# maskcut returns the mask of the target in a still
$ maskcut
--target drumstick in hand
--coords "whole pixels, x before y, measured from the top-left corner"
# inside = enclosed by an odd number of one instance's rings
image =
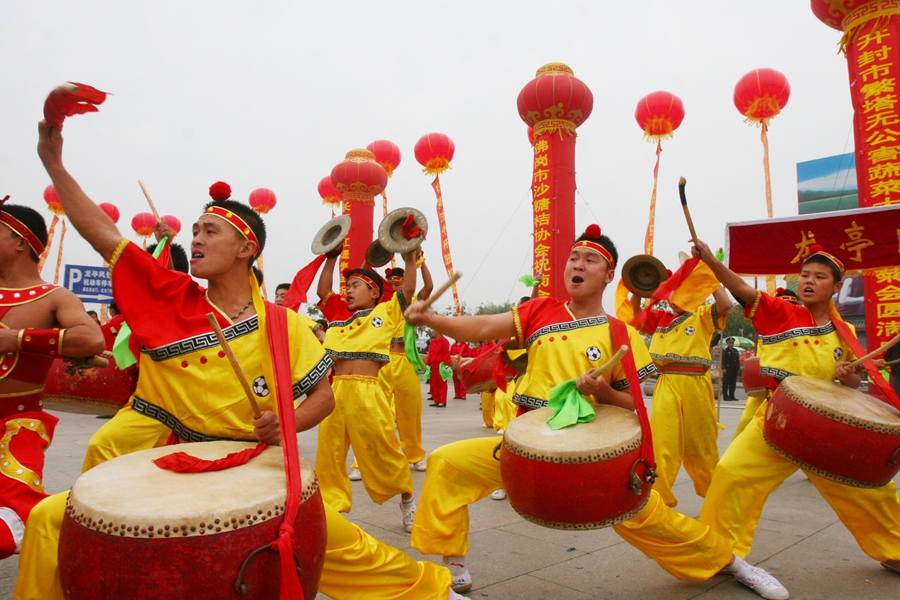
[[[213,313],[207,313],[206,317],[213,329],[238,379],[242,386],[247,398],[251,405],[255,419],[259,419],[261,415],[259,407],[254,397],[249,384],[246,379],[225,337],[223,332],[216,319]]]
[[[686,185],[686,179],[682,176],[679,181],[679,194],[684,213],[691,235],[693,243],[696,245],[698,239],[687,204],[685,189]]]
[[[900,342],[900,332],[882,346],[860,358],[852,362],[848,365],[850,368],[854,368],[875,357],[881,354]]]
[[[145,186],[141,180],[137,180],[149,205],[152,213],[156,221],[158,222],[160,221],[160,217],[154,204]]]
[[[596,379],[612,369],[622,359],[629,349],[628,345],[622,345],[613,357],[590,374],[592,378]]]
[[[450,279],[443,284],[436,290],[432,294],[427,300],[423,301],[422,311],[431,306],[437,299],[461,278],[461,272],[455,272],[450,278]]]

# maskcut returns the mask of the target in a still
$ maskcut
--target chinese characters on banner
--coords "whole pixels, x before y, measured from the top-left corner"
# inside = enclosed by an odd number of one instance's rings
[[[341,297],[345,297],[346,287],[346,279],[345,272],[353,267],[350,266],[351,244],[351,238],[349,235],[343,239],[342,250],[339,262],[340,284],[340,293]],[[351,215],[351,202],[344,200],[343,205],[342,214],[351,218],[351,225],[353,222],[353,215]]]
[[[848,25],[853,21],[862,24],[845,46],[851,84],[851,99],[854,106],[854,128],[860,207],[880,207],[900,204],[900,110],[898,92],[900,67],[900,0],[885,0],[860,7],[848,17]],[[871,350],[882,344],[900,330],[900,269],[892,266],[866,273],[864,277],[867,345]],[[878,243],[897,253],[900,222],[894,218],[887,226],[893,226],[893,235],[880,238],[873,235],[871,228],[851,223],[840,230],[845,239],[833,249],[843,249],[842,258],[847,257],[848,270],[856,267],[877,249]]]
[[[443,259],[448,277],[452,277],[454,273],[446,225],[439,175],[436,174],[432,184],[436,196],[437,204],[436,210],[438,218],[441,243],[441,250]],[[456,313],[457,315],[461,315],[461,306],[459,301],[457,287],[455,283],[451,287]]]

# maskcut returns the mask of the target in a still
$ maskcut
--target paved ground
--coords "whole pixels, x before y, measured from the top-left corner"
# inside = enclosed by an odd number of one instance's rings
[[[718,576],[704,583],[679,582],[623,541],[611,529],[571,533],[542,528],[522,520],[505,501],[485,499],[471,507],[470,570],[475,581],[468,598],[497,600],[682,599],[751,599],[757,597],[727,576]],[[749,560],[768,569],[789,589],[796,600],[849,599],[893,600],[900,597],[900,576],[888,572],[864,554],[808,480],[798,472],[769,498]],[[92,416],[57,413],[61,420],[47,455],[46,486],[51,493],[69,488],[79,473],[88,438],[103,422]],[[450,400],[448,409],[423,408],[424,443],[428,451],[453,440],[494,434],[481,421],[478,396],[471,395],[466,401]],[[397,502],[390,501],[379,507],[369,500],[360,482],[352,484],[356,499],[350,518],[372,534],[422,559],[409,545],[409,535],[402,530]],[[702,504],[683,470],[675,488],[680,500],[678,510],[696,517]],[[725,451],[744,405],[743,401],[723,403],[720,421],[728,427],[720,434],[719,451]],[[17,556],[0,562],[0,600],[11,598],[17,567]],[[315,431],[300,435],[300,453],[309,459],[315,455]],[[421,489],[425,473],[412,472],[417,491]]]

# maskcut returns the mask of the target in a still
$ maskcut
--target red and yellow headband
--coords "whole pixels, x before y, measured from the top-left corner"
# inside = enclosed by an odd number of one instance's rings
[[[256,242],[258,251],[260,245],[257,236],[243,219],[239,216],[231,211],[219,206],[212,206],[207,209],[205,214],[216,216],[224,220],[233,226],[247,240]]]
[[[598,243],[590,240],[577,241],[573,244],[572,249],[579,248],[584,248],[598,253],[606,260],[611,270],[615,268],[615,262],[608,250]],[[592,224],[586,228],[585,235],[591,238],[599,238],[602,232],[598,225]]]
[[[352,273],[347,276],[347,280],[353,278],[357,278],[361,280],[365,283],[372,289],[378,291],[379,287],[371,278],[361,273],[355,272],[357,273]]]
[[[813,244],[809,249],[810,253],[804,261],[804,264],[810,260],[813,256],[821,256],[827,259],[837,267],[842,277],[843,277],[845,270],[843,262],[836,257],[824,251],[823,247],[817,244]]]
[[[44,252],[44,246],[37,237],[26,225],[10,214],[2,210],[2,204],[10,197],[8,195],[0,201],[0,223],[4,224],[16,234],[25,239],[29,246],[36,255],[39,256]]]

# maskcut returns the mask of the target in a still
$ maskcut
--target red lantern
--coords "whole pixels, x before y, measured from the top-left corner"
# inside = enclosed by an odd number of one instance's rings
[[[345,201],[355,201],[374,205],[374,196],[381,193],[387,185],[387,174],[384,168],[375,161],[375,156],[371,151],[364,149],[355,149],[347,153],[345,160],[334,167],[331,174],[332,182]]]
[[[97,206],[114,222],[112,223],[117,223],[120,217],[120,213],[118,209],[114,204],[108,203],[101,203]]]
[[[644,137],[650,141],[657,142],[662,139],[671,138],[675,129],[679,127],[685,115],[684,109],[681,99],[670,92],[662,91],[656,91],[646,96],[639,101],[635,112],[635,117],[639,125],[644,132]]]
[[[782,108],[787,104],[790,94],[790,87],[786,78],[782,73],[773,69],[763,68],[752,71],[741,78],[736,85],[734,91],[734,103],[740,113],[746,116],[748,122],[762,123],[767,124],[770,119],[779,114]]]
[[[53,185],[49,185],[44,189],[43,197],[48,206],[49,210],[56,215],[61,216],[65,214],[56,191]]]
[[[267,214],[271,209],[275,207],[277,201],[274,192],[265,188],[258,188],[251,192],[248,201],[253,210],[261,214]]]
[[[173,230],[175,235],[179,235],[181,228],[181,224],[179,219],[174,216],[170,215],[166,215],[161,217],[164,222]]]
[[[326,176],[319,182],[317,190],[323,200],[323,204],[331,205],[333,206],[340,205],[343,199],[342,195],[336,188],[332,181],[331,176]]]
[[[150,236],[154,233],[156,221],[154,217],[151,213],[143,212],[144,213],[139,213],[133,217],[131,224],[136,234],[140,237],[145,238]]]
[[[534,128],[530,126],[527,129],[527,136],[529,144],[533,147],[535,143],[535,141]]]
[[[527,125],[533,126],[538,137],[546,130],[564,130],[572,136],[575,132],[575,128],[581,125],[591,114],[593,105],[593,95],[585,84],[574,76],[571,68],[561,63],[550,63],[538,69],[535,78],[522,89],[517,100],[518,113]]]
[[[375,157],[375,161],[385,169],[389,178],[392,177],[393,172],[399,165],[401,161],[401,156],[399,148],[396,144],[387,140],[376,140],[367,146],[366,149],[372,152]]]
[[[423,172],[430,174],[438,174],[451,168],[449,164],[454,155],[455,145],[449,137],[441,133],[430,133],[419,139],[415,146],[414,150],[415,156],[417,161],[424,166]]]

